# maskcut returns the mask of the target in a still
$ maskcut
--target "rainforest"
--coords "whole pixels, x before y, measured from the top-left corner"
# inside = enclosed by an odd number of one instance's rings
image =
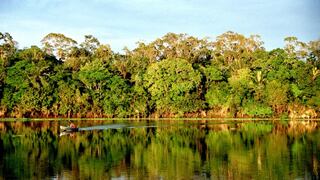
[[[131,50],[125,47],[122,53],[112,51],[109,44],[102,44],[98,39],[91,35],[85,35],[83,42],[77,42],[71,38],[59,33],[50,33],[41,40],[41,47],[36,46],[20,49],[18,44],[10,34],[5,32],[0,34],[0,117],[88,117],[133,117],[137,118],[150,117],[154,118],[173,117],[213,117],[316,118],[320,116],[320,39],[304,43],[295,37],[285,37],[284,42],[285,46],[267,51],[259,35],[245,36],[235,32],[228,31],[212,39],[208,38],[199,38],[184,34],[168,33],[162,37],[150,42],[138,42],[136,47]]]

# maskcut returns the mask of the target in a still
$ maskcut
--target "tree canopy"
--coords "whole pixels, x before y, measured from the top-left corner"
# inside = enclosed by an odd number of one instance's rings
[[[9,33],[0,33],[0,116],[7,117],[200,117],[273,117],[314,118],[320,115],[320,39],[304,43],[295,37],[284,38],[285,46],[270,50],[266,50],[259,35],[252,35],[248,37],[235,32],[229,31],[218,36],[213,40],[206,38],[202,39],[185,34],[168,33],[162,37],[148,43],[138,42],[137,47],[131,50],[126,49],[124,54],[115,53],[108,44],[102,44],[98,39],[91,35],[84,35],[84,41],[79,43],[71,38],[59,33],[50,33],[41,40],[43,47],[32,46],[22,49],[17,48],[17,43]]]

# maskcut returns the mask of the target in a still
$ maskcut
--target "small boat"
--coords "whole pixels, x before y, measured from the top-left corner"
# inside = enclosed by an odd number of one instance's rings
[[[78,128],[75,128],[67,126],[60,126],[60,130],[66,132],[75,132],[79,130]]]

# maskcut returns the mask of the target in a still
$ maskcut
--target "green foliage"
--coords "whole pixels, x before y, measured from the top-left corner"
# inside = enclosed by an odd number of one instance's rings
[[[0,59],[3,60],[3,65],[7,65],[9,60],[14,54],[16,52],[16,48],[17,42],[15,42],[10,34],[6,32],[7,33],[4,33],[0,32]]]
[[[244,91],[251,87],[253,84],[251,77],[251,70],[247,68],[243,68],[245,69],[240,69],[231,74],[231,76],[228,80],[228,81],[232,88],[236,91],[242,90]]]
[[[18,58],[21,59],[26,60],[33,61],[35,62],[44,60],[46,57],[46,55],[39,47],[35,46],[31,46],[31,48],[24,49],[17,54]]]
[[[81,46],[81,47],[92,53],[93,52],[100,46],[100,43],[98,39],[91,35],[85,35],[85,41],[79,45]]]
[[[101,61],[96,60],[91,63],[87,64],[81,68],[78,74],[80,81],[85,85],[89,92],[94,103],[96,109],[102,108],[106,114],[113,115],[121,116],[130,115],[129,111],[130,95],[130,88],[126,81],[120,77],[111,73],[105,66]]]
[[[213,66],[209,66],[204,69],[204,73],[208,82],[219,81],[223,80],[224,76],[223,78],[223,74],[222,71],[217,67]]]
[[[282,84],[278,81],[274,80],[266,84],[265,97],[266,102],[268,105],[276,107],[277,106],[285,105],[287,103],[288,97],[287,95],[289,87],[287,86],[290,86],[286,84]]]
[[[4,97],[0,103],[5,106],[10,110],[14,110],[21,114],[30,113],[40,112],[42,108],[47,108],[51,102],[47,102],[53,99],[50,96],[51,89],[47,72],[50,71],[50,66],[52,66],[52,63],[43,61],[36,62],[31,62],[28,60],[23,60],[18,62],[14,65],[8,68],[7,69],[7,74],[5,80]]]
[[[273,113],[272,108],[263,104],[259,104],[259,103],[252,101],[248,101],[250,102],[245,103],[243,109],[244,114],[251,115],[249,116],[256,117],[268,117],[272,115]]]
[[[320,91],[319,90],[315,93],[314,97],[313,95],[309,100],[308,98],[307,104],[313,107],[320,107]]]
[[[231,94],[230,93],[230,88],[227,82],[222,82],[221,83],[213,84],[210,86],[205,96],[207,102],[210,108],[216,107],[220,107],[225,106],[227,101]]]
[[[299,88],[296,84],[292,84],[291,86],[291,90],[295,98],[297,98],[301,95],[303,91],[299,89]]]
[[[320,101],[320,68],[319,53],[320,41],[301,42],[295,37],[285,38],[286,44],[283,49],[279,48],[269,51],[265,50],[263,43],[258,35],[245,36],[231,31],[219,35],[213,42],[206,38],[201,39],[185,34],[169,33],[149,43],[139,43],[135,49],[131,50],[125,48],[125,54],[114,53],[108,44],[101,44],[98,39],[89,34],[85,36],[84,42],[78,44],[75,40],[58,33],[51,33],[42,38],[43,49],[33,46],[23,49],[16,49],[16,43],[9,33],[0,33],[0,116],[16,116],[35,117],[39,116],[54,117],[137,117],[196,116],[206,116],[206,111],[222,115],[263,117],[287,115],[292,116],[291,106],[301,107],[301,111],[311,108],[310,112],[319,113]]]
[[[185,60],[181,59],[167,59],[152,65],[148,68],[144,78],[146,82],[145,86],[150,94],[152,99],[155,103],[157,111],[164,112],[172,112],[176,113],[180,111],[185,112],[197,110],[199,107],[197,103],[199,100],[196,95],[197,89],[200,83],[200,73],[196,71],[192,68],[191,64]]]

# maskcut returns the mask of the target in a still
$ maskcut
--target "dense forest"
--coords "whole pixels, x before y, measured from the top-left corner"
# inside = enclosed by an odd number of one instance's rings
[[[217,36],[214,41],[207,38],[202,39],[184,34],[169,33],[164,36],[149,43],[138,42],[136,48],[132,50],[125,48],[123,53],[114,53],[108,44],[101,44],[98,39],[91,35],[85,35],[83,42],[79,43],[71,38],[59,33],[50,33],[41,40],[42,47],[33,46],[29,48],[19,49],[17,43],[9,33],[0,33],[0,117],[7,117],[181,117],[271,117],[294,118],[314,118],[320,115],[320,40],[301,42],[295,37],[288,37],[284,39],[285,47],[274,49],[269,51],[264,48],[263,42],[258,35],[246,36],[230,31]]]

